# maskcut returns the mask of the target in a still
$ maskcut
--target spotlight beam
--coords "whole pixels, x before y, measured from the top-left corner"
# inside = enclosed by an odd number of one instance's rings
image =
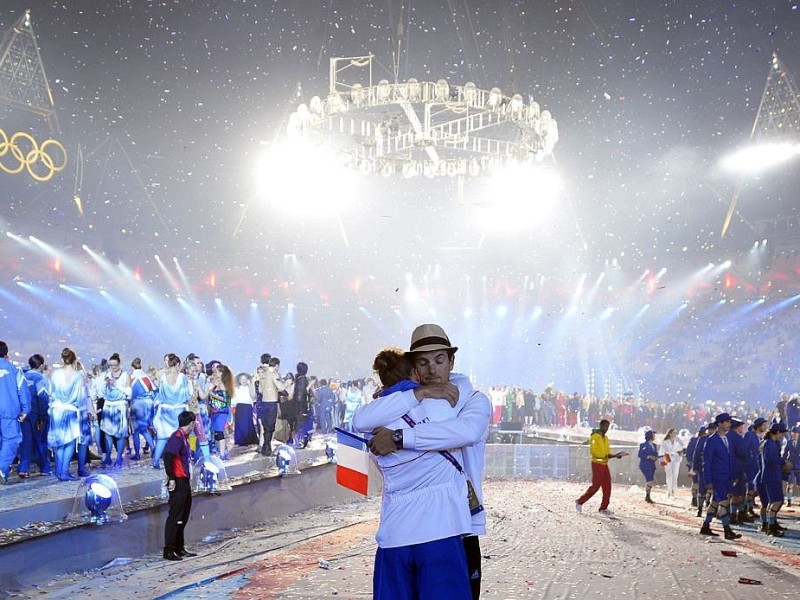
[[[177,257],[173,257],[173,261],[176,267],[177,272],[180,280],[185,290],[187,295],[196,303],[197,301],[187,277],[178,261]]]

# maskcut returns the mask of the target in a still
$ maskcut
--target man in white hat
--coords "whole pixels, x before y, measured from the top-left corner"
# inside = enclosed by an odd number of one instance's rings
[[[424,452],[435,451],[443,453],[449,449],[460,448],[463,465],[459,465],[469,481],[470,509],[472,523],[471,534],[462,538],[466,556],[472,599],[480,598],[481,556],[478,536],[486,533],[486,515],[481,503],[485,448],[492,408],[489,400],[483,393],[472,390],[467,377],[453,373],[454,356],[458,348],[452,345],[445,331],[436,324],[422,324],[413,331],[407,356],[412,362],[415,374],[421,385],[413,389],[384,396],[359,408],[353,419],[354,429],[361,431],[372,431],[371,448],[376,455],[384,456],[400,449],[410,449]],[[454,407],[454,418],[442,421],[429,421],[393,430],[387,429],[385,425],[404,416],[425,398],[446,398]]]

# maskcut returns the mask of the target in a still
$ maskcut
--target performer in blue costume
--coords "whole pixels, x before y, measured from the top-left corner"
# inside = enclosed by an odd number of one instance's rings
[[[791,431],[791,438],[787,443],[784,450],[783,458],[791,463],[792,467],[788,474],[786,485],[786,494],[787,506],[791,507],[794,494],[800,482],[800,426],[794,426]]]
[[[64,366],[52,374],[48,391],[50,398],[49,414],[50,418],[48,436],[48,446],[54,450],[56,463],[56,475],[60,481],[74,481],[78,479],[70,474],[69,468],[75,449],[75,443],[86,446],[84,420],[88,421],[87,403],[89,399],[87,382],[83,374],[77,370],[77,357],[72,349],[64,348],[61,354],[61,359]],[[79,475],[84,467],[79,462]],[[89,440],[92,433],[89,429]],[[87,418],[83,417],[82,413],[86,414]]]
[[[8,359],[8,345],[0,340],[0,484],[8,484],[10,466],[16,456],[20,444],[22,439],[21,424],[26,418],[30,410],[26,385],[22,374]]]
[[[189,401],[189,411],[193,412],[196,416],[192,430],[195,436],[197,445],[202,454],[203,461],[210,457],[209,442],[206,432],[210,430],[205,425],[205,421],[210,421],[208,415],[208,411],[206,403],[207,395],[205,385],[205,379],[200,377],[198,369],[197,361],[187,359],[184,363],[183,368],[183,372],[189,380],[192,392]],[[205,413],[205,420],[202,415]]]
[[[79,406],[79,423],[81,435],[78,441],[77,449],[78,459],[78,476],[85,477],[91,474],[87,466],[87,460],[89,447],[94,439],[94,423],[96,423],[97,416],[95,407],[91,397],[90,382],[88,374],[79,360],[76,363],[76,369],[78,373],[83,379],[86,391],[86,395],[85,402]]]
[[[748,521],[749,517],[743,508],[741,517],[739,513],[740,506],[744,505],[746,494],[746,466],[748,455],[748,450],[744,435],[744,422],[733,418],[730,430],[727,435],[731,452],[731,469],[732,469],[729,512],[731,524],[740,524]]]
[[[103,462],[107,465],[112,465],[111,454],[112,448],[116,448],[117,456],[113,467],[121,469],[123,462],[123,451],[125,444],[125,439],[129,433],[128,416],[128,399],[131,393],[130,379],[127,373],[121,369],[119,354],[115,353],[108,360],[109,369],[105,374],[105,380],[103,418],[100,427],[105,438],[106,456]]]
[[[155,443],[149,429],[153,426],[155,400],[158,389],[156,380],[142,370],[141,359],[137,357],[132,362],[131,405],[130,409],[131,421],[131,434],[133,438],[134,452],[133,460],[138,462],[141,458],[141,441],[140,436],[144,438],[151,450],[155,450]]]
[[[192,387],[187,377],[179,371],[181,360],[177,355],[171,353],[166,356],[167,369],[159,381],[156,402],[157,407],[153,422],[156,432],[157,438],[153,460],[153,468],[160,469],[162,465],[160,461],[169,438],[178,428],[178,417],[180,413],[188,409],[188,404],[192,394]]]
[[[18,471],[19,478],[26,478],[29,474],[29,469],[31,461],[37,465],[41,474],[46,475],[53,475],[53,470],[47,446],[49,396],[47,392],[47,381],[43,373],[46,367],[44,358],[39,354],[34,354],[28,359],[29,369],[24,374],[31,401],[31,410],[28,416],[22,423],[23,441],[20,451],[20,459]]]
[[[218,448],[218,454],[223,460],[227,460],[228,454],[226,431],[231,425],[231,401],[234,391],[234,378],[232,372],[227,366],[223,365],[220,370],[219,382],[209,392],[209,398],[211,414],[211,431]]]
[[[709,527],[715,514],[723,525],[725,539],[730,540],[738,539],[742,536],[734,532],[730,527],[729,512],[731,484],[733,475],[730,443],[726,435],[731,427],[731,416],[727,413],[721,413],[714,418],[717,425],[717,432],[709,436],[705,446],[703,462],[704,478],[706,487],[712,494],[711,503],[700,531],[701,535],[718,536]]]
[[[704,427],[700,428],[701,433],[694,451],[692,461],[691,470],[695,473],[698,486],[697,497],[697,517],[701,517],[704,506],[708,498],[708,495],[706,490],[703,466],[703,462],[705,447],[709,436],[713,434],[716,430],[716,423],[711,423]]]
[[[640,444],[638,454],[640,470],[645,477],[646,483],[646,492],[645,501],[648,503],[653,503],[651,496],[651,492],[654,482],[654,477],[656,469],[656,462],[658,458],[658,450],[654,441],[656,433],[652,430],[648,430],[645,434],[645,441]]]
[[[755,511],[755,498],[757,494],[755,479],[759,469],[759,449],[761,441],[769,427],[769,422],[765,419],[760,417],[755,419],[752,425],[745,434],[744,438],[747,451],[747,458],[745,464],[745,482],[747,490],[745,503],[747,512],[750,518],[753,520],[759,519]],[[761,508],[764,514],[764,523],[766,523],[765,510],[763,506]]]
[[[756,481],[762,503],[767,506],[766,515],[767,523],[766,532],[769,536],[782,537],[784,533],[783,528],[777,524],[777,515],[783,504],[784,499],[782,485],[782,471],[784,460],[781,455],[781,441],[787,430],[783,423],[774,423],[770,429],[760,447],[760,468]]]

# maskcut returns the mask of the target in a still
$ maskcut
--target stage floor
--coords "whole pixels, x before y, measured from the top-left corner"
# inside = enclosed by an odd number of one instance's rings
[[[12,470],[11,484],[0,488],[0,545],[57,530],[64,526],[64,520],[72,509],[76,492],[80,486],[80,482],[62,482],[51,476],[34,475],[24,480],[19,479]],[[145,456],[141,461],[134,461],[125,455],[122,469],[113,469],[102,465],[100,461],[93,461],[90,469],[92,474],[102,474],[110,476],[117,484],[123,504],[128,509],[135,510],[159,500],[165,473],[163,468],[153,469],[151,456]],[[265,457],[255,452],[256,446],[232,449],[229,460],[224,462],[228,478],[239,484],[253,477],[278,476],[275,457]],[[315,436],[307,449],[296,450],[298,462],[303,467],[326,462],[324,451],[326,442],[332,436]],[[76,472],[78,466],[74,462],[71,471]]]
[[[800,584],[797,513],[785,512],[783,521],[791,530],[783,548],[750,527],[737,528],[745,536],[732,543],[697,535],[700,523],[689,507],[688,491],[682,489],[676,498],[667,498],[660,490],[653,494],[657,504],[645,505],[642,490],[615,485],[612,495],[613,518],[597,515],[598,496],[587,502],[581,515],[574,512],[574,499],[585,489],[584,483],[553,481],[489,480],[486,485],[489,531],[481,540],[483,559],[483,599],[654,598],[661,600],[693,598],[754,599],[794,597]],[[66,598],[78,594],[84,598],[134,597],[149,598],[272,598],[277,599],[370,598],[379,502],[375,497],[270,520],[257,527],[193,545],[200,556],[172,564],[155,555],[84,574],[69,575],[11,592],[23,598],[44,594],[51,598]],[[762,582],[758,585],[739,583],[739,577]]]

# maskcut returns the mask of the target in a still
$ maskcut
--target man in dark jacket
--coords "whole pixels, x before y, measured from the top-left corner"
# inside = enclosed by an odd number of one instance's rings
[[[168,480],[167,486],[169,494],[169,511],[165,526],[165,543],[163,553],[164,559],[175,561],[180,560],[184,557],[197,556],[185,549],[184,530],[190,514],[192,502],[190,479],[190,447],[188,437],[190,431],[194,428],[195,414],[190,411],[182,411],[178,418],[179,427],[169,438],[163,454],[164,466]]]

